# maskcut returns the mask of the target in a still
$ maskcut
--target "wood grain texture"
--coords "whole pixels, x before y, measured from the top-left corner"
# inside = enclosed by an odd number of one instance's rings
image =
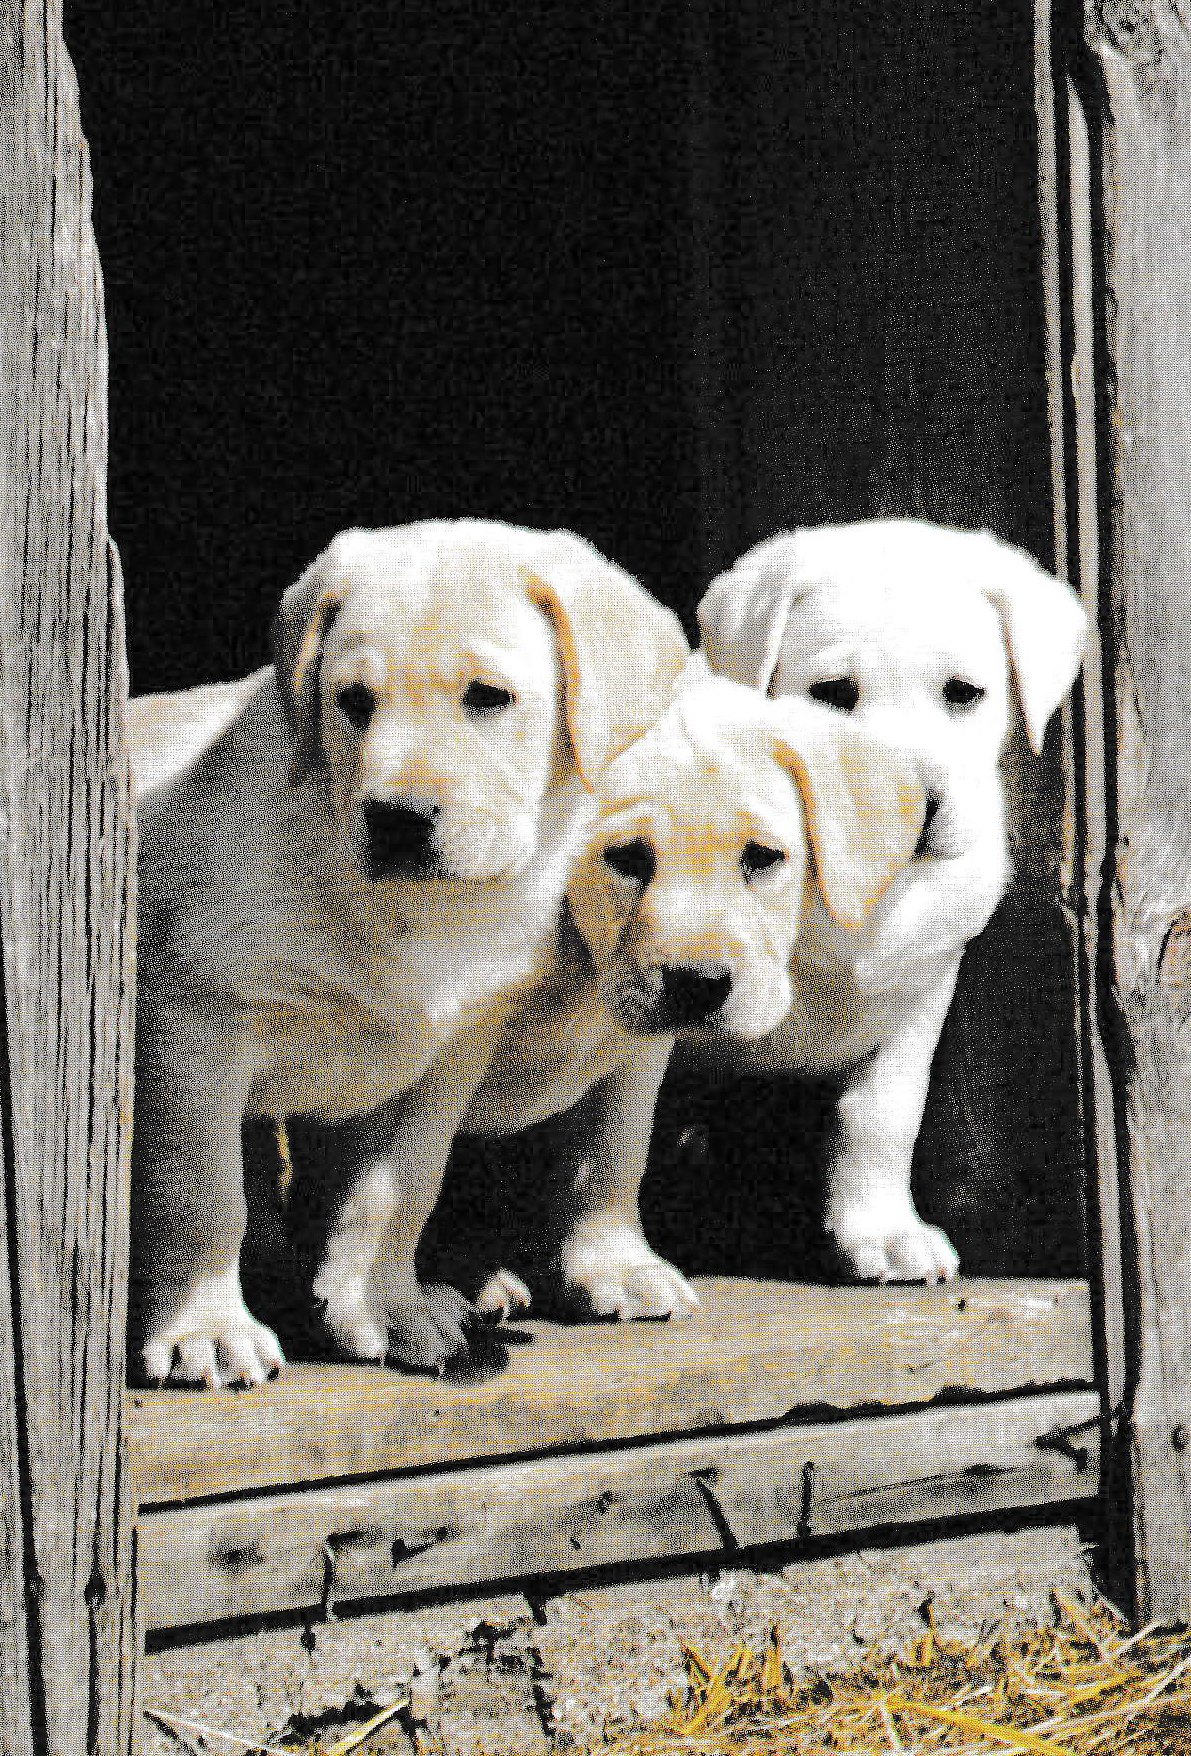
[[[0,1376],[4,1602],[0,1635],[0,1748],[15,1755],[126,1751],[133,1735],[134,1629],[131,1507],[120,1453],[127,1263],[127,1156],[131,1111],[132,949],[128,779],[121,718],[126,689],[120,577],[106,527],[107,364],[100,276],[91,223],[91,181],[72,70],[62,42],[59,4],[33,9],[0,2],[0,446],[0,934],[4,945],[1,1068],[5,1292],[0,1301]]]
[[[1078,590],[1093,631],[1099,626],[1100,591],[1097,456],[1095,262],[1091,200],[1091,152],[1083,97],[1073,77],[1067,13],[1056,16],[1049,0],[1036,0],[1035,101],[1039,119],[1040,205],[1056,570]],[[1091,1274],[1098,1348],[1108,1407],[1114,1421],[1123,1405],[1126,1379],[1119,1172],[1110,1070],[1097,1007],[1096,986],[1103,948],[1098,897],[1107,849],[1105,713],[1100,642],[1092,636],[1064,729],[1064,792],[1070,803],[1060,890],[1075,951],[1079,1018],[1078,1042],[1081,1109],[1090,1175]]]
[[[199,1394],[168,1389],[130,1393],[129,1436],[141,1501],[150,1503],[698,1430],[712,1430],[783,1418],[793,1411],[925,1404],[951,1389],[993,1395],[1032,1386],[1091,1383],[1092,1363],[1086,1286],[1079,1282],[961,1282],[957,1287],[837,1287],[700,1279],[702,1309],[690,1320],[668,1324],[562,1326],[535,1320],[513,1326],[530,1344],[511,1347],[508,1369],[478,1384],[439,1382],[369,1367],[292,1365],[279,1380],[258,1390]]]
[[[149,1627],[168,1628],[272,1610],[294,1610],[399,1594],[677,1556],[706,1555],[944,1517],[1084,1499],[1096,1491],[1099,1400],[1093,1392],[1011,1399],[979,1408],[945,1409],[517,1462],[145,1514],[141,1526],[142,1583]]]
[[[1102,1003],[1109,1023],[1125,1169],[1131,1397],[1130,1424],[1137,1613],[1141,1616],[1191,1617],[1191,1234],[1184,1220],[1191,1175],[1191,982],[1186,949],[1191,918],[1191,788],[1188,764],[1191,688],[1191,323],[1191,263],[1186,246],[1191,197],[1191,43],[1185,11],[1167,0],[1101,0],[1084,8],[1085,36],[1099,83],[1093,97],[1093,216],[1102,220],[1101,348],[1103,594],[1106,600],[1106,690],[1116,761],[1107,786],[1109,866],[1103,901],[1111,922],[1111,966]]]

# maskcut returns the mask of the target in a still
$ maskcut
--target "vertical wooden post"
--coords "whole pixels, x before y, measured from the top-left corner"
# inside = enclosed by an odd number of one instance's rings
[[[1097,1308],[1099,1373],[1114,1433],[1126,1392],[1119,1171],[1112,1085],[1097,1013],[1096,985],[1104,950],[1097,900],[1107,851],[1106,788],[1105,697],[1098,626],[1100,605],[1098,441],[1096,395],[1096,273],[1090,195],[1091,167],[1087,115],[1072,73],[1072,34],[1060,9],[1056,19],[1049,0],[1036,0],[1036,103],[1039,119],[1040,181],[1055,558],[1057,570],[1080,592],[1093,631],[1074,698],[1070,738],[1064,753],[1068,774],[1064,795],[1074,803],[1062,878],[1076,940],[1080,1007],[1079,1046],[1086,1149],[1091,1176],[1091,1265]]]
[[[106,352],[100,277],[90,218],[90,177],[73,72],[62,41],[60,0],[35,8],[0,0],[0,1068],[0,1751],[16,1756],[127,1752],[132,1740],[135,1642],[130,1495],[120,1449],[127,1269],[127,1159],[131,1114],[132,950],[130,813],[121,716],[126,690],[120,577],[106,529]]]
[[[1191,319],[1191,255],[1191,39],[1185,9],[1170,0],[1084,0],[1081,80],[1089,95],[1091,235],[1100,239],[1096,328],[1101,468],[1099,534],[1106,712],[1105,875],[1101,904],[1108,954],[1103,961],[1099,1016],[1113,1071],[1117,1139],[1121,1150],[1127,1369],[1126,1414],[1134,1547],[1135,1613],[1191,1619],[1191,1231],[1186,1222],[1191,1173]]]

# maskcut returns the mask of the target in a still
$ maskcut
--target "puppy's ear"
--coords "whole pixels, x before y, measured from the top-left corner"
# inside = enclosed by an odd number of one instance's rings
[[[1033,750],[1039,753],[1050,717],[1075,682],[1082,660],[1087,623],[1087,616],[1071,588],[1044,570],[1028,555],[985,533],[981,533],[981,587],[1000,615],[1028,736]]]
[[[796,567],[797,533],[784,533],[755,547],[737,560],[733,567],[713,580],[696,609],[704,655],[713,672],[765,692],[772,681],[792,601],[799,590]]]
[[[328,582],[324,570],[325,554],[319,557],[284,594],[272,624],[271,639],[278,688],[295,738],[289,778],[295,788],[317,764],[320,756],[318,717],[319,668],[323,643],[346,597],[346,584]]]
[[[802,701],[784,700],[774,705],[780,710],[782,730],[775,741],[775,758],[791,774],[802,796],[810,850],[819,887],[830,916],[846,927],[859,927],[898,873],[912,858],[924,824],[926,798],[922,781],[910,756],[873,738],[829,710]]]
[[[604,768],[625,746],[655,723],[668,703],[675,680],[690,657],[690,648],[676,616],[648,594],[632,577],[580,539],[568,535],[545,549],[525,575],[529,596],[553,624],[562,678],[565,726],[575,763],[583,783],[593,789]]]

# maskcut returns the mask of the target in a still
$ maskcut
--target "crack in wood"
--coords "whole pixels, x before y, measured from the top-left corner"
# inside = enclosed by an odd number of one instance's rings
[[[740,1546],[723,1506],[712,1485],[720,1479],[720,1471],[715,1465],[690,1471],[690,1477],[703,1499],[720,1539],[721,1547],[728,1551],[736,1551]]]
[[[1091,1455],[1090,1446],[1075,1444],[1072,1434],[1085,1429],[1094,1423],[1086,1423],[1084,1428],[1078,1427],[1055,1428],[1037,1436],[1034,1443],[1038,1449],[1055,1451],[1071,1459],[1079,1473],[1086,1473]]]
[[[459,1533],[456,1528],[443,1524],[420,1540],[411,1540],[398,1536],[393,1539],[390,1552],[393,1568],[398,1567],[402,1562],[415,1558],[456,1537]]]
[[[1168,988],[1182,988],[1191,984],[1191,911],[1183,910],[1171,921],[1164,934],[1159,952],[1157,978],[1159,984]]]
[[[815,1465],[813,1460],[807,1459],[802,1466],[800,1490],[800,1506],[797,1529],[798,1540],[808,1540],[812,1534],[812,1507],[814,1491]]]
[[[823,1504],[829,1504],[832,1500],[845,1498],[850,1502],[862,1503],[867,1498],[917,1491],[922,1489],[947,1491],[955,1484],[966,1480],[1001,1479],[1020,1471],[1022,1465],[1015,1463],[972,1462],[957,1470],[948,1470],[848,1487],[846,1494],[824,1496]],[[808,1463],[804,1468],[804,1478],[807,1470],[813,1471],[814,1465]]]
[[[322,1541],[323,1577],[319,1614],[328,1622],[336,1619],[334,1600],[338,1583],[338,1557],[341,1552],[354,1548],[375,1548],[382,1540],[383,1532],[378,1526],[363,1526],[326,1534]]]

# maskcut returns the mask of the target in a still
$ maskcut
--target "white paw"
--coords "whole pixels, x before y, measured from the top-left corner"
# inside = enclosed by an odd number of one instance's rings
[[[959,1269],[959,1258],[943,1230],[925,1223],[908,1201],[889,1210],[858,1206],[827,1212],[826,1229],[834,1245],[842,1272],[849,1279],[865,1282],[946,1282],[954,1279]]]
[[[217,1389],[235,1385],[260,1385],[285,1366],[284,1354],[273,1331],[255,1319],[245,1306],[236,1267],[197,1278],[176,1303],[172,1316],[154,1327],[140,1349],[139,1364],[144,1378],[153,1383],[195,1384]]]
[[[651,1249],[640,1230],[628,1224],[579,1228],[563,1245],[558,1256],[558,1273],[567,1307],[578,1315],[619,1320],[664,1319],[689,1316],[700,1304],[698,1295],[683,1275]]]
[[[531,1291],[520,1278],[509,1270],[500,1268],[487,1278],[474,1300],[476,1308],[483,1316],[500,1320],[530,1311],[532,1302]]]

